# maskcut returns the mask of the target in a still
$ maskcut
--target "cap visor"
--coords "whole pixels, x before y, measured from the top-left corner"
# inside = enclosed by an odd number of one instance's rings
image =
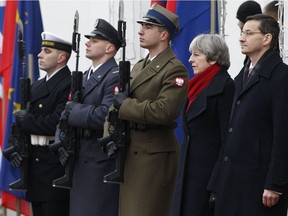
[[[158,26],[164,26],[164,25],[157,23],[149,21],[143,20],[138,20],[137,23],[142,24],[144,23],[153,25]]]

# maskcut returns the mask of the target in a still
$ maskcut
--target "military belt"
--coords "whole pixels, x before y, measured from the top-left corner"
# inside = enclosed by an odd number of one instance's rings
[[[171,125],[151,125],[138,123],[132,122],[130,122],[130,129],[141,131],[145,131],[149,129],[157,129],[155,130],[160,129],[158,130],[165,129],[174,129],[175,127]]]

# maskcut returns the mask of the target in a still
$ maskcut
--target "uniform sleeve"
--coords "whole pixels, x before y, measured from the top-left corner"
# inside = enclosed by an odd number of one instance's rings
[[[265,189],[267,189],[283,193],[285,188],[287,188],[288,180],[288,132],[288,105],[287,101],[288,97],[288,78],[287,67],[285,67],[285,70],[283,69],[282,73],[278,72],[278,82],[274,85],[273,94],[272,108],[273,128],[273,140],[271,152],[271,158],[267,174],[266,181]]]

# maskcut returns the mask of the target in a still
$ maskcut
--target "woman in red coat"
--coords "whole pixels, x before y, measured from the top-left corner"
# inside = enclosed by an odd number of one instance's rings
[[[182,115],[183,119],[182,123],[184,131],[184,142],[181,147],[178,171],[172,214],[174,216],[205,216],[212,215],[212,212],[208,205],[209,193],[206,188],[212,171],[217,160],[221,146],[224,141],[225,134],[227,131],[234,92],[234,83],[227,71],[230,65],[229,54],[228,48],[224,40],[221,36],[214,34],[204,34],[196,37],[191,43],[189,49],[191,56],[189,60],[192,66],[195,76],[188,82],[188,97]]]

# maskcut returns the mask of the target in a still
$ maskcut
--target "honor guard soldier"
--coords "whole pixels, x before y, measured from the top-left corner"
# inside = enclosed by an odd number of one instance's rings
[[[86,57],[92,61],[92,66],[83,74],[83,85],[82,102],[72,104],[68,120],[69,126],[78,127],[80,134],[80,140],[79,149],[76,157],[70,197],[70,216],[77,216],[81,215],[90,216],[98,215],[105,216],[113,216],[117,215],[118,209],[119,185],[109,184],[103,183],[103,176],[108,173],[113,171],[115,162],[114,159],[109,159],[102,149],[97,140],[103,136],[103,127],[109,108],[113,102],[114,92],[118,82],[119,69],[114,57],[121,45],[121,41],[118,38],[118,32],[113,26],[103,19],[97,19],[94,28],[90,34],[84,36],[89,40],[85,43],[86,47]]]
[[[31,150],[29,159],[28,174],[29,181],[28,182],[27,200],[31,202],[34,216],[69,216],[69,190],[52,187],[52,181],[64,175],[64,169],[57,157],[50,152],[48,147],[50,143],[54,143],[54,135],[56,130],[56,126],[67,101],[70,90],[70,85],[71,73],[67,65],[66,65],[70,57],[72,48],[71,43],[49,32],[42,32],[42,49],[38,56],[40,69],[46,72],[46,76],[32,84],[30,106],[28,110],[21,110],[16,113],[16,123],[21,125],[22,129],[31,134]]]
[[[179,29],[178,16],[157,4],[154,3],[142,20],[136,21],[141,25],[139,33],[139,38],[140,46],[148,50],[149,54],[143,59],[136,63],[131,72],[131,81],[130,96],[124,93],[119,93],[115,95],[114,107],[119,109],[119,119],[130,121],[130,136],[131,141],[127,149],[124,173],[124,183],[120,187],[119,216],[168,216],[170,211],[173,192],[176,174],[178,157],[178,142],[174,130],[177,125],[176,120],[181,111],[181,106],[187,95],[187,89],[188,73],[185,67],[175,56],[169,45],[170,40]]]

